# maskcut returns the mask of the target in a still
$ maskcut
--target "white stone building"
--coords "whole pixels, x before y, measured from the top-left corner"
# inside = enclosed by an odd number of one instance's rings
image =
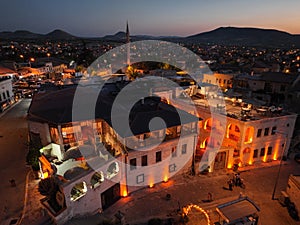
[[[40,161],[42,178],[55,177],[59,180],[55,198],[56,206],[54,207],[48,197],[43,200],[43,204],[58,223],[62,223],[73,217],[87,215],[107,208],[121,197],[125,197],[130,193],[146,186],[152,187],[155,183],[166,182],[175,174],[193,171],[194,150],[197,142],[197,128],[198,118],[178,108],[176,112],[173,107],[161,101],[159,97],[149,97],[141,100],[136,103],[128,118],[124,117],[122,113],[127,104],[125,102],[118,105],[118,116],[121,120],[130,124],[131,132],[123,127],[112,127],[111,109],[117,84],[108,84],[105,90],[110,94],[102,95],[97,101],[96,118],[91,118],[83,114],[80,120],[73,121],[72,114],[73,97],[76,87],[35,95],[29,110],[28,123],[31,140],[42,147]],[[85,92],[87,100],[96,89],[87,88]],[[152,118],[161,118],[165,123],[153,123]],[[150,132],[149,124],[153,125]],[[178,111],[182,117],[178,118]]]

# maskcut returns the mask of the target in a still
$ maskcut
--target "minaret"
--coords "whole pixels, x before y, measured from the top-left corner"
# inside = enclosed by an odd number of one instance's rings
[[[127,51],[127,64],[129,67],[130,63],[130,36],[128,22],[127,20],[126,29],[126,37]]]

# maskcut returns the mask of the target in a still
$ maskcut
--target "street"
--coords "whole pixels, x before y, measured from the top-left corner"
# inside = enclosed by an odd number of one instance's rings
[[[0,206],[0,222],[10,217],[19,217],[22,212],[24,199],[26,175],[29,169],[26,165],[27,143],[28,137],[27,132],[27,123],[26,119],[27,111],[31,101],[30,99],[24,99],[12,108],[0,115],[0,176],[2,181],[0,184],[0,197],[1,201]],[[10,180],[15,179],[16,187],[11,187]]]
[[[182,206],[186,206],[192,203],[199,205],[210,213],[214,211],[216,206],[225,202],[234,200],[238,198],[241,192],[255,202],[261,208],[259,221],[258,225],[289,225],[300,224],[294,220],[289,216],[287,208],[282,207],[277,200],[272,200],[272,195],[279,166],[274,166],[255,169],[241,172],[241,177],[244,181],[246,188],[234,187],[232,192],[223,188],[228,188],[227,182],[233,175],[233,173],[213,174],[202,176],[189,177],[181,176],[177,176],[165,183],[158,184],[153,188],[147,188],[132,194],[128,197],[122,199],[106,211],[104,212],[104,216],[110,217],[114,218],[114,214],[119,208],[125,214],[126,222],[130,224],[138,224],[142,222],[146,222],[151,218],[163,218],[176,215],[176,210],[178,209],[178,205]],[[281,191],[286,189],[289,174],[300,174],[300,165],[293,160],[289,160],[283,163],[278,184],[276,191],[275,197],[278,198]],[[204,215],[194,210],[187,224],[207,224]],[[213,196],[213,201],[209,203],[206,202],[209,191]],[[80,223],[77,219],[66,224],[84,224],[84,222]],[[167,201],[165,196],[170,193],[171,199]],[[196,217],[196,220],[191,219]],[[203,222],[199,223],[200,219]]]
[[[292,219],[289,215],[287,209],[281,206],[276,200],[272,200],[272,195],[279,166],[274,166],[255,169],[241,172],[241,177],[244,181],[246,188],[234,187],[232,191],[226,190],[222,187],[228,187],[227,182],[233,176],[232,172],[223,172],[197,176],[186,176],[180,175],[170,179],[167,183],[158,184],[151,188],[146,188],[131,194],[128,198],[123,198],[105,211],[100,216],[114,217],[114,214],[120,209],[125,215],[127,223],[132,224],[140,222],[155,217],[165,217],[168,215],[174,216],[178,208],[185,206],[191,203],[197,204],[205,209],[210,211],[214,210],[216,205],[238,197],[241,192],[246,195],[259,205],[261,210],[259,224],[262,225],[289,225],[300,224]],[[19,217],[22,212],[24,198],[26,174],[30,169],[26,166],[27,142],[27,129],[26,114],[31,100],[25,99],[0,117],[0,142],[1,146],[0,155],[0,173],[2,181],[0,185],[0,221],[12,217]],[[300,165],[293,160],[289,160],[283,163],[275,196],[278,199],[281,190],[285,190],[289,174],[300,174]],[[81,221],[73,220],[67,224],[87,224],[87,220],[92,223],[102,218],[91,217]],[[213,202],[206,203],[208,192],[212,193]],[[16,187],[11,187],[9,180],[14,178],[16,182]],[[169,201],[165,198],[168,193],[170,197]],[[194,224],[191,219],[188,224]],[[264,165],[272,165],[267,163]]]

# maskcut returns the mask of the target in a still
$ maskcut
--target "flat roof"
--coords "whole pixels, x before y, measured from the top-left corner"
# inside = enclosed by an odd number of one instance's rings
[[[260,208],[252,201],[247,197],[243,197],[238,199],[234,201],[228,202],[221,205],[219,205],[215,208],[220,215],[227,223],[239,220],[239,219],[250,216],[260,211]]]
[[[276,110],[275,109],[272,113],[269,109],[269,107],[261,106],[252,104],[250,103],[254,103],[257,101],[250,99],[244,99],[242,103],[237,102],[237,100],[234,104],[232,101],[228,99],[224,99],[224,101],[221,101],[217,99],[210,99],[210,100],[198,98],[197,96],[193,96],[192,98],[199,111],[203,110],[208,111],[212,110],[216,112],[218,111],[226,113],[226,116],[235,119],[243,121],[249,121],[265,119],[269,118],[285,116],[290,115],[294,115],[294,113],[289,112],[284,109]],[[247,112],[248,117],[243,117],[242,114],[242,106],[243,104],[248,105],[246,104],[250,104],[252,105],[252,109]],[[217,105],[221,103],[219,102],[223,102],[224,104],[223,106]]]
[[[122,91],[123,99],[115,103],[116,98],[123,87],[113,83],[109,83],[103,87],[100,93],[98,89],[90,85],[85,87],[81,87],[80,97],[83,102],[80,110],[73,100],[78,86],[65,87],[59,90],[55,90],[47,91],[35,94],[32,100],[28,113],[28,120],[44,122],[55,124],[64,124],[88,120],[103,119],[112,127],[112,119],[118,119],[118,123],[114,128],[117,133],[122,137],[126,137],[141,134],[150,132],[149,125],[152,120],[157,117],[162,119],[165,123],[155,123],[152,129],[159,130],[166,128],[199,121],[197,117],[173,106],[165,103],[161,101],[160,97],[156,96],[152,96],[141,99],[136,102],[132,102],[136,95],[145,96],[140,94],[146,94],[144,88],[133,87],[135,92],[131,93],[129,89]],[[74,108],[79,110],[76,120],[72,118]],[[96,107],[94,116],[88,110],[92,106]],[[91,97],[96,95],[98,97],[95,103]],[[111,114],[117,112],[117,116]],[[131,105],[132,103],[135,103],[132,108]],[[112,111],[114,106],[114,111]]]

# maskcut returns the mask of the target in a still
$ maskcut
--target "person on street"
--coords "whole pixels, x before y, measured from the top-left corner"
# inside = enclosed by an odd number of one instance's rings
[[[208,192],[208,197],[207,195],[208,199],[208,203],[209,202],[213,201],[212,194],[211,192]]]
[[[233,179],[230,179],[228,182],[230,192],[231,191],[233,191],[233,187],[234,183],[233,184]]]

